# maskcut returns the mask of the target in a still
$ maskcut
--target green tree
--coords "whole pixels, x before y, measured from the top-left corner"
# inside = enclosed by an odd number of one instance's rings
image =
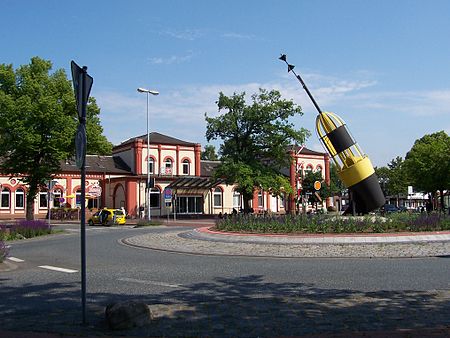
[[[389,164],[385,167],[376,168],[376,173],[380,181],[386,196],[397,196],[397,206],[400,195],[406,195],[409,182],[407,173],[404,167],[404,162],[401,156],[397,156],[394,160],[393,158]]]
[[[201,159],[204,160],[216,161],[218,160],[218,156],[217,156],[215,147],[213,145],[209,144],[208,144],[204,146],[204,151],[201,152]]]
[[[302,180],[302,194],[310,195],[309,202],[314,203],[315,208],[317,211],[317,202],[319,202],[315,194],[317,192],[322,200],[330,196],[331,196],[331,192],[330,188],[325,183],[321,172],[317,171],[311,171],[306,171]],[[321,182],[321,186],[320,190],[315,190],[314,184],[316,181]]]
[[[279,92],[275,90],[269,91],[260,88],[259,93],[251,95],[252,103],[247,105],[245,99],[245,92],[240,94],[235,93],[230,97],[220,93],[217,103],[219,112],[225,111],[225,113],[215,118],[205,115],[207,126],[206,137],[208,141],[218,139],[224,141],[219,150],[223,161],[216,172],[216,176],[225,177],[227,184],[236,184],[238,191],[242,194],[245,209],[249,209],[254,190],[260,188],[270,192],[274,195],[292,192],[288,179],[279,172],[281,168],[289,165],[291,160],[287,152],[288,146],[293,143],[303,143],[310,132],[304,129],[296,130],[293,124],[287,120],[294,115],[302,115],[301,108],[289,100],[282,100]]]
[[[75,150],[74,141],[78,120],[72,86],[64,71],[60,69],[51,74],[52,65],[50,61],[44,60],[38,57],[32,57],[30,64],[21,66],[15,72],[12,65],[0,64],[0,136],[0,152],[2,159],[0,166],[0,171],[4,174],[20,176],[22,181],[28,185],[26,203],[26,216],[28,220],[34,218],[34,200],[40,188],[44,187],[53,174],[60,171],[60,161],[64,160],[73,155]],[[95,99],[91,99],[87,108],[87,123],[88,153],[107,154],[111,152],[112,146],[102,134],[103,131],[98,116],[100,111],[96,104]]]
[[[330,196],[341,196],[343,191],[347,189],[340,178],[339,177],[337,167],[334,163],[335,162],[331,162],[330,167],[330,181],[329,192]]]
[[[426,135],[416,141],[411,149],[407,154],[404,163],[405,169],[413,186],[419,190],[430,193],[434,197],[438,190],[441,197],[441,208],[444,208],[444,190],[449,190],[450,186],[450,137],[446,132],[441,131],[436,133]]]

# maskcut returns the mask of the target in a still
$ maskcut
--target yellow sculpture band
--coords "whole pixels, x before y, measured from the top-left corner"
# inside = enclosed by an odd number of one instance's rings
[[[347,168],[343,168],[338,174],[343,183],[348,187],[350,187],[360,182],[365,179],[371,175],[375,172],[370,159],[365,155],[361,160],[352,165]]]

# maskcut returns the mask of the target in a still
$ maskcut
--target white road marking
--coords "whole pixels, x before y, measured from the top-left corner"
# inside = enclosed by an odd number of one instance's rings
[[[19,263],[24,262],[24,260],[14,257],[7,257],[7,259],[13,261],[13,262],[17,262]]]
[[[179,288],[183,287],[182,285],[178,284],[171,284],[163,282],[154,281],[148,280],[142,280],[131,278],[121,278],[117,279],[120,281],[127,282],[140,283],[138,284],[154,285],[167,287],[174,288]]]
[[[75,273],[79,271],[77,270],[68,269],[57,267],[45,265],[41,266],[37,266],[40,268],[56,271],[68,273]]]

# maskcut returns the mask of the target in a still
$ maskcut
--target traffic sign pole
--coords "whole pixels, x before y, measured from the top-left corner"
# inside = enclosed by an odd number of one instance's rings
[[[85,203],[86,189],[86,177],[85,154],[83,151],[84,155],[82,159],[81,174],[81,263],[82,285],[82,318],[83,324],[86,324],[86,236],[85,211],[86,207]],[[80,124],[85,127],[86,123],[86,109],[87,101],[83,98],[81,104],[81,115]],[[86,83],[86,76],[87,68],[83,67],[82,76],[82,80],[81,91],[83,94]],[[84,143],[84,150],[86,146]]]
[[[85,162],[87,142],[86,137],[86,126],[87,104],[92,86],[93,82],[93,78],[87,74],[87,67],[80,68],[73,60],[71,63],[72,76],[79,119],[79,127],[76,136],[76,152],[77,166],[79,167],[81,176],[81,220],[80,228],[81,236],[81,287],[82,309],[82,323],[86,325],[86,223],[85,211],[86,209],[86,169]]]

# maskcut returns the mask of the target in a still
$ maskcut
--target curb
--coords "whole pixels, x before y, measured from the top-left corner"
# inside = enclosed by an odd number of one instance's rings
[[[225,232],[210,230],[210,227],[202,227],[194,229],[189,237],[201,240],[211,240],[219,242],[246,243],[253,243],[257,244],[261,243],[270,244],[360,244],[385,244],[444,243],[450,242],[450,231],[435,232],[405,233],[355,234],[263,234],[241,233]]]

